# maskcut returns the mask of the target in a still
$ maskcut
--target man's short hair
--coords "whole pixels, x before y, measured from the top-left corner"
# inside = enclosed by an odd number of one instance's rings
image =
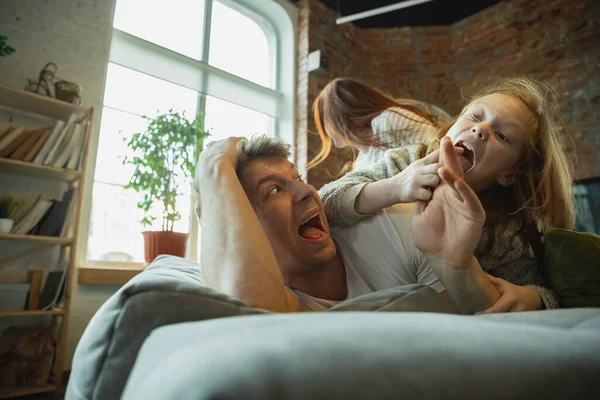
[[[261,158],[279,157],[288,159],[291,155],[290,146],[278,138],[271,137],[264,135],[256,135],[247,140],[243,145],[236,169],[236,173],[239,178],[243,172],[253,160]],[[195,209],[198,220],[200,223],[201,217],[200,188],[194,185],[195,188],[194,193]]]

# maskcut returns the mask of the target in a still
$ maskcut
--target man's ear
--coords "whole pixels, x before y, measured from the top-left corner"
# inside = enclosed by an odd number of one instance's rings
[[[501,173],[497,180],[498,183],[503,186],[508,187],[514,184],[516,179],[516,173],[513,171],[508,171]]]

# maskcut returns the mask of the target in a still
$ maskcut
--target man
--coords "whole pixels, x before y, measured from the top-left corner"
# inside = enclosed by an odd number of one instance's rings
[[[452,299],[462,312],[469,313],[485,309],[494,303],[500,296],[481,269],[472,268],[468,243],[452,234],[451,224],[436,234],[436,243],[417,235],[421,248],[429,250],[433,257],[426,258],[415,249],[410,232],[411,218],[405,209],[389,209],[354,227],[332,232],[328,225],[316,189],[302,181],[296,168],[288,159],[290,149],[279,140],[261,137],[250,140],[231,138],[211,144],[201,155],[194,184],[197,192],[198,213],[202,222],[201,262],[206,284],[256,307],[278,312],[326,309],[340,301],[362,294],[410,283],[426,283],[449,298],[428,265],[433,259],[433,268],[446,287],[451,287]],[[427,214],[436,207],[422,207],[412,222],[414,230],[438,217]],[[458,178],[448,171],[443,177],[448,182]],[[441,219],[449,217],[455,209],[438,214]],[[451,145],[443,147],[448,154],[454,154]],[[469,229],[470,220],[457,227]],[[450,183],[444,183],[448,187],[441,190],[453,190]],[[479,212],[475,205],[474,214]]]

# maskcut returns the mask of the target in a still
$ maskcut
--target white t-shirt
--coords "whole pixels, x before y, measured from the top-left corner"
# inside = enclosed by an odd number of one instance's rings
[[[389,148],[400,147],[417,143],[434,134],[438,130],[429,121],[412,112],[399,107],[393,107],[384,111],[371,121],[371,125],[373,132],[384,147],[371,146],[365,151],[361,151],[356,160],[354,170],[368,169],[382,159],[384,152]]]
[[[357,224],[348,228],[332,228],[332,236],[345,264],[348,293],[347,299],[389,288],[410,284],[420,283],[430,286],[439,293],[445,290],[438,278],[429,266],[421,252],[415,248],[410,227],[410,220],[412,212],[412,204],[398,204],[362,220]],[[303,311],[323,311],[341,302],[337,301],[317,298],[292,289],[298,297]]]

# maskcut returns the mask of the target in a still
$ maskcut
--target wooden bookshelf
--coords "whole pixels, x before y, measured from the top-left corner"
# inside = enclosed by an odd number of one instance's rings
[[[0,233],[0,268],[6,267],[6,274],[15,269],[24,272],[32,270],[48,270],[48,266],[60,261],[67,262],[66,285],[60,308],[45,311],[41,310],[23,310],[0,312],[0,316],[4,323],[13,319],[48,316],[52,317],[52,323],[57,332],[54,364],[47,384],[40,386],[22,386],[0,387],[0,399],[22,396],[55,391],[61,382],[67,341],[67,331],[70,312],[72,286],[75,280],[76,250],[78,242],[82,200],[93,117],[92,107],[78,106],[44,96],[0,85],[0,106],[3,111],[3,122],[16,125],[17,117],[26,122],[31,117],[30,125],[37,121],[43,120],[52,122],[56,127],[61,125],[55,121],[63,121],[68,128],[70,117],[73,129],[65,128],[59,136],[62,148],[69,148],[65,154],[57,151],[55,160],[45,160],[46,164],[67,166],[75,166],[76,169],[68,169],[21,160],[34,158],[20,157],[29,148],[33,155],[38,147],[21,147],[22,151],[11,155],[13,158],[0,158],[0,171],[3,177],[4,194],[12,194],[19,190],[26,190],[26,195],[44,199],[47,189],[63,195],[71,189],[75,189],[73,197],[68,204],[66,223],[62,223],[64,213],[52,214],[52,225],[41,232],[56,232],[55,227],[62,227],[65,237],[26,234]],[[54,258],[59,254],[59,259],[44,260],[40,255],[47,247]],[[24,261],[25,268],[10,268],[14,263]],[[37,139],[24,139],[23,143],[34,143]],[[60,197],[50,197],[59,204]],[[32,214],[26,214],[32,216],[32,221],[40,221]],[[16,282],[14,277],[9,281],[4,281],[0,283]],[[61,154],[68,155],[64,163]],[[44,147],[43,140],[39,140],[40,145]],[[55,224],[57,218],[62,225]],[[64,202],[63,211],[67,208]],[[37,129],[34,125],[31,129]]]
[[[18,160],[14,160],[0,157],[0,172],[8,173],[12,174],[29,176],[60,181],[71,182],[80,178],[81,174],[79,171],[60,168],[26,162]]]
[[[53,310],[46,310],[48,311],[40,310],[26,310],[20,311],[4,312],[0,312],[0,318],[5,317],[18,317],[23,316],[21,317],[34,316],[53,316],[58,315],[56,316],[64,315],[64,310],[60,309]]]
[[[0,241],[6,240],[15,241],[24,241],[37,242],[49,244],[63,245],[64,246],[72,245],[73,241],[72,239],[68,238],[49,236],[38,235],[22,234],[4,233],[0,233]]]

